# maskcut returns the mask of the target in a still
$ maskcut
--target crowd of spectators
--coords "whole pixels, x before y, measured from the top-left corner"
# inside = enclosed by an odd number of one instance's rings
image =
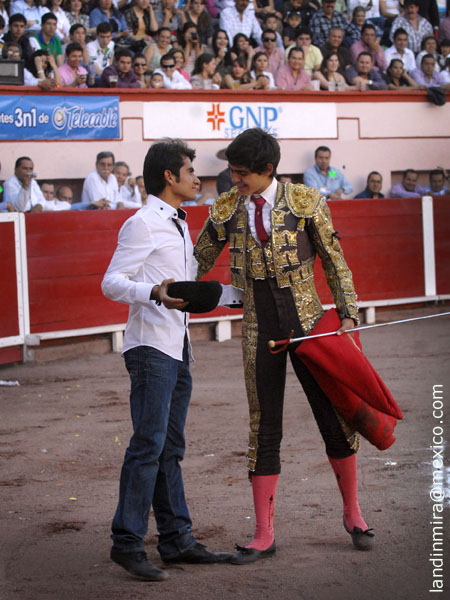
[[[133,176],[127,163],[123,161],[116,161],[113,153],[109,151],[102,151],[96,157],[94,170],[84,179],[80,198],[75,199],[74,189],[66,183],[56,186],[50,181],[42,181],[38,184],[33,161],[30,157],[23,156],[16,159],[14,174],[7,178],[0,187],[0,212],[38,212],[72,210],[105,210],[131,208],[138,209],[146,203],[147,195],[142,176]],[[352,197],[357,198],[385,198],[382,192],[383,184],[382,174],[373,170],[368,175],[365,189],[355,195],[352,184],[340,169],[331,165],[331,151],[329,147],[319,145],[314,154],[314,164],[303,173],[303,177],[294,177],[297,181],[301,179],[306,186],[316,188],[329,201]],[[401,182],[394,185],[387,193],[388,197],[412,198],[430,194],[435,196],[442,195],[450,195],[450,180],[448,172],[442,166],[429,171],[429,186],[418,185],[419,173],[413,169],[407,169],[403,174]],[[216,181],[217,195],[227,191],[233,186],[229,167],[218,173]],[[216,194],[202,193],[200,182],[196,199],[186,204],[193,205],[210,204],[215,200]],[[293,178],[289,175],[278,175],[279,182],[292,182]],[[225,158],[222,151],[218,151],[217,158]]]
[[[373,90],[424,89],[431,87],[450,89],[450,15],[440,19],[436,0],[279,0],[46,0],[0,0],[0,47],[3,59],[24,61],[24,84],[48,90],[58,87],[92,87],[202,89],[271,89],[344,91],[349,89]]]

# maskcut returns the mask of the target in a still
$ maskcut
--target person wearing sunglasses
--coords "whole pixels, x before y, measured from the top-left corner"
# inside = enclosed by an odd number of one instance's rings
[[[145,58],[142,54],[136,54],[133,59],[133,71],[137,77],[142,88],[149,87],[148,82],[146,76],[147,66],[147,62]]]
[[[276,45],[277,43],[276,32],[271,29],[265,29],[262,38],[262,45],[256,48],[254,52],[264,52],[268,58],[268,63],[267,70],[275,77],[280,68],[284,65],[284,59],[283,50]]]
[[[170,53],[162,57],[160,63],[160,68],[155,70],[153,73],[159,73],[163,76],[164,88],[171,89],[192,89],[191,85],[176,68],[176,61],[174,56]]]

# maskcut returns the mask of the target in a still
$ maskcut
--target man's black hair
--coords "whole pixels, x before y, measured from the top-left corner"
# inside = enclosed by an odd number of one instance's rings
[[[76,42],[71,42],[73,43],[69,43],[66,48],[65,53],[67,57],[70,56],[71,53],[75,51],[79,51],[82,53],[83,53],[83,49],[81,45],[80,44]]]
[[[115,51],[114,56],[114,62],[118,62],[119,59],[123,57],[127,57],[131,59],[133,59],[133,52],[127,48],[120,48]]]
[[[393,39],[395,40],[399,35],[404,35],[408,36],[408,32],[403,28],[400,28],[396,29],[393,35]]]
[[[56,15],[50,12],[43,14],[41,18],[41,25],[45,24],[47,21],[52,20],[56,21],[57,23],[57,19]]]
[[[289,51],[288,55],[288,59],[290,58],[293,52],[301,52],[304,57],[304,51],[301,47],[297,46],[293,46]]]
[[[329,147],[323,146],[318,146],[320,147],[316,148],[314,155],[314,158],[317,158],[318,153],[321,152],[329,152],[331,156],[331,151]]]
[[[108,33],[112,33],[112,28],[109,22],[102,22],[97,25],[96,31],[97,35],[100,34]]]
[[[372,64],[373,62],[373,57],[370,52],[366,51],[363,51],[359,53],[357,57],[357,62],[361,56],[369,56],[371,60]]]
[[[434,176],[438,175],[443,177],[445,181],[445,174],[443,170],[441,169],[434,169],[430,171],[429,176],[430,181],[431,179],[431,177]]]
[[[23,14],[19,13],[16,13],[9,18],[9,23],[10,25],[16,22],[21,22],[25,24],[26,26],[27,22],[26,18]]]
[[[85,26],[80,23],[76,23],[71,26],[69,31],[69,35],[73,35],[77,29],[78,30],[80,28],[84,29],[85,32],[86,30]]]
[[[247,167],[251,173],[263,174],[271,163],[273,169],[270,177],[276,176],[276,170],[280,160],[280,147],[278,141],[270,134],[260,128],[253,128],[245,131],[238,135],[225,150],[225,155],[230,165]]]
[[[20,167],[21,162],[25,160],[31,161],[31,158],[30,158],[26,156],[22,156],[17,159],[15,163],[15,168],[16,170],[19,166]]]
[[[406,169],[403,173],[403,178],[404,178],[410,173],[412,173],[418,175],[418,173],[415,169],[409,168],[410,169]]]
[[[183,167],[185,159],[188,158],[193,161],[195,157],[195,150],[191,148],[181,139],[165,138],[159,142],[154,143],[149,149],[145,158],[143,169],[144,182],[147,193],[157,196],[166,188],[166,182],[164,174],[166,170],[170,171],[178,181],[180,174],[180,169]]]
[[[376,29],[374,25],[370,23],[365,23],[362,28],[361,31],[361,35],[367,30],[369,29],[375,31],[376,33]]]
[[[296,38],[297,39],[302,35],[307,35],[312,38],[312,32],[310,28],[306,27],[301,27],[298,31]]]

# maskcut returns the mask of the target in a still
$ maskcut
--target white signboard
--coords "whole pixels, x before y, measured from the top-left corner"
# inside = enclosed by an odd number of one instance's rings
[[[209,102],[149,102],[144,105],[144,138],[149,139],[158,139],[164,137],[177,137],[185,139],[231,139],[248,128],[259,127],[282,139],[310,139],[321,138],[328,139],[337,137],[336,103],[296,103],[250,102],[246,103],[211,101]]]

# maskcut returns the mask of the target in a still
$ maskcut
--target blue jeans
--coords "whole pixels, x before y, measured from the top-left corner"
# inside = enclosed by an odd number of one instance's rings
[[[112,524],[113,547],[123,552],[136,552],[144,549],[144,538],[147,532],[150,509],[153,505],[159,537],[158,550],[163,558],[170,558],[193,545],[196,541],[192,534],[192,524],[186,503],[180,463],[183,459],[185,450],[184,428],[192,389],[192,381],[189,368],[188,345],[186,336],[182,362],[174,359],[152,347],[141,346],[128,350],[124,356],[131,381],[130,405],[134,433],[126,451],[120,479],[119,503]]]

